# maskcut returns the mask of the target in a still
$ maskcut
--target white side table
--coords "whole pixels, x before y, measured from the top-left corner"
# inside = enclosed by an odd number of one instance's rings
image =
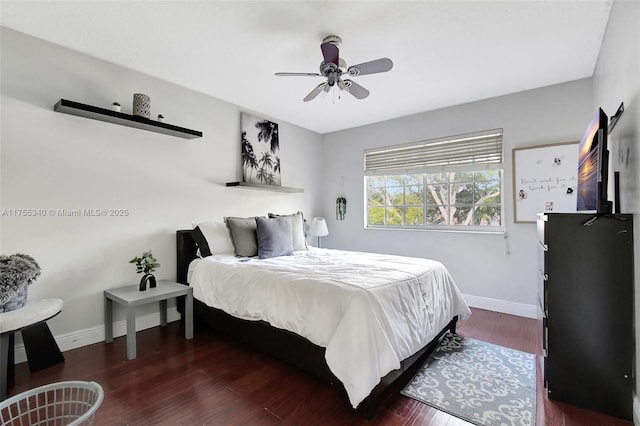
[[[183,316],[185,327],[185,339],[193,339],[193,288],[172,281],[160,280],[155,288],[149,288],[144,291],[139,291],[139,285],[128,286],[104,291],[105,309],[105,343],[113,342],[113,319],[112,310],[114,301],[126,308],[126,319],[127,331],[126,335],[127,347],[127,359],[136,359],[136,323],[135,307],[154,302],[159,302],[161,327],[167,325],[167,299],[186,296]]]
[[[28,299],[27,303],[22,308],[0,314],[0,401],[6,399],[8,383],[9,369],[13,367],[14,360],[13,355],[14,350],[13,339],[14,333],[21,331],[29,365],[30,371],[36,371],[64,361],[64,358],[46,323],[50,319],[61,312],[63,305],[62,299],[44,299],[36,300]]]

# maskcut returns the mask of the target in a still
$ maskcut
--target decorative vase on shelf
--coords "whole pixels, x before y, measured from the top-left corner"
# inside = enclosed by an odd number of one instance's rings
[[[150,96],[144,94],[137,93],[133,95],[133,107],[132,111],[134,116],[138,116],[146,118],[150,118]]]
[[[146,291],[147,286],[147,282],[149,284],[149,288],[155,288],[156,286],[156,279],[154,275],[150,273],[148,273],[143,275],[140,282],[139,291]]]

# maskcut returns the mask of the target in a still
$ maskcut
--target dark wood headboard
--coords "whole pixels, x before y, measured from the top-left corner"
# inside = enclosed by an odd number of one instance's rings
[[[191,230],[178,230],[176,233],[176,241],[177,271],[176,269],[177,282],[188,285],[187,278],[188,267],[191,261],[197,258],[197,247],[191,233]]]

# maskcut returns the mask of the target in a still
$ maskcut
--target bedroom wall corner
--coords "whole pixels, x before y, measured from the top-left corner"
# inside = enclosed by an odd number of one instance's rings
[[[158,279],[175,279],[175,230],[191,227],[193,221],[222,220],[223,216],[250,216],[300,211],[317,216],[322,186],[321,136],[272,117],[264,117],[279,122],[283,186],[302,187],[305,192],[292,194],[225,187],[225,182],[241,180],[240,155],[240,114],[244,109],[213,97],[5,28],[1,28],[1,67],[0,204],[3,209],[41,209],[46,213],[35,216],[4,216],[0,218],[2,252],[31,254],[42,266],[42,275],[29,289],[29,298],[57,297],[65,300],[62,313],[48,322],[55,336],[66,336],[103,326],[103,290],[137,283],[140,277],[128,260],[150,249],[161,265],[155,273]],[[203,138],[189,140],[55,112],[52,106],[61,98],[107,107],[116,99],[123,105],[123,112],[130,113],[133,93],[148,93],[151,97],[151,116],[163,113],[168,123],[203,131]],[[92,216],[83,213],[87,209],[120,210],[120,215]],[[141,316],[158,312],[156,306],[148,305],[139,310]],[[116,311],[114,321],[124,319],[123,312]]]

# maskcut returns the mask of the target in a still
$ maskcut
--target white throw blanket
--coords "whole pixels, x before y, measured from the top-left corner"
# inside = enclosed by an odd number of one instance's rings
[[[412,355],[432,340],[454,315],[468,316],[470,311],[446,268],[439,262],[427,259],[324,249],[311,248],[307,251],[297,251],[294,256],[244,260],[228,255],[218,255],[196,260],[191,266],[190,284],[194,289],[194,297],[208,305],[222,310],[234,316],[249,320],[263,320],[276,327],[294,332],[325,348],[327,365],[333,373],[344,385],[354,409],[363,400],[387,373],[400,367],[400,361]]]

